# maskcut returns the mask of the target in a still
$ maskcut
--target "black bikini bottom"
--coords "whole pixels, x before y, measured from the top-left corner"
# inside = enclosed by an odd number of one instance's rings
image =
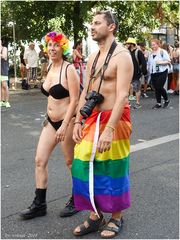
[[[47,118],[47,119],[49,123],[53,126],[56,131],[57,131],[62,124],[63,120],[62,120],[55,122],[52,121],[48,115]],[[76,117],[76,115],[75,115],[72,117]]]
[[[52,121],[48,115],[47,119],[49,122],[53,127],[53,128],[57,131],[62,124],[63,120],[62,120],[55,122]]]

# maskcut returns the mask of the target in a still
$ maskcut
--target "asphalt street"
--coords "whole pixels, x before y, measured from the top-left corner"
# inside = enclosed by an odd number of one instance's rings
[[[64,206],[71,194],[71,178],[65,163],[61,152],[58,146],[53,153],[49,162],[49,178],[47,195],[48,209],[48,215],[26,221],[21,220],[18,213],[30,205],[34,197],[35,184],[34,181],[34,159],[36,147],[41,129],[41,124],[43,116],[46,111],[46,103],[47,99],[41,94],[39,90],[27,91],[23,90],[10,95],[10,100],[12,107],[8,109],[2,108],[1,113],[1,220],[1,239],[75,239],[72,233],[73,229],[88,216],[88,212],[81,212],[69,218],[59,218],[59,212]],[[128,210],[124,211],[124,225],[122,231],[115,239],[179,239],[179,203],[178,194],[179,170],[178,166],[179,154],[179,143],[178,139],[144,149],[132,152],[130,165],[132,205]],[[171,106],[167,109],[152,110],[152,107],[155,103],[153,92],[148,92],[150,98],[142,99],[142,108],[137,110],[132,109],[131,114],[133,126],[133,130],[131,138],[131,146],[136,144],[167,136],[167,140],[170,135],[175,134],[179,132],[179,98],[171,94]],[[98,232],[80,238],[83,239],[99,239],[100,236]],[[111,215],[105,214],[106,220]]]

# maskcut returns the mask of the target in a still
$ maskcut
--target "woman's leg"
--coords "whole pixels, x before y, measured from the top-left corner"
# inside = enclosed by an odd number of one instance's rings
[[[159,91],[161,91],[161,95],[162,95],[165,101],[168,101],[168,96],[167,91],[163,88]]]
[[[5,101],[4,91],[2,85],[2,80],[1,82],[1,101]]]
[[[1,88],[2,86],[2,98],[3,96],[2,100],[8,102],[9,100],[9,91],[7,83],[7,81],[2,81],[1,85],[2,83]]]
[[[71,120],[71,121],[68,127],[65,139],[62,143],[61,141],[61,147],[65,160],[67,166],[71,173],[71,171],[72,163],[74,155],[74,149],[75,143],[72,138],[73,129],[74,125],[73,124],[74,120]],[[72,192],[72,188],[70,188],[71,190],[71,194],[72,194],[70,198],[66,204],[66,205],[60,212],[60,217],[68,217],[73,215],[80,211],[76,210],[74,203],[74,200]]]
[[[48,171],[47,166],[50,155],[56,145],[55,140],[55,131],[53,127],[52,127],[49,122],[42,130],[39,140],[35,159],[35,168],[36,182],[36,186],[35,197],[30,207],[29,207],[21,212],[20,215],[23,219],[29,219],[37,217],[46,215],[47,206],[46,201],[46,192],[48,177]]]
[[[3,99],[4,101],[8,101],[9,99],[9,95],[7,81],[2,81],[2,85]]]
[[[161,104],[161,89],[155,89],[155,94],[156,100],[158,104]]]
[[[53,150],[57,143],[55,141],[55,130],[51,125],[49,122],[45,127],[43,127],[39,140],[36,153],[35,162],[35,170],[36,184],[36,188],[38,188],[42,189],[47,188],[48,174],[48,161],[51,154]]]
[[[72,138],[73,130],[74,125],[73,124],[74,120],[72,119],[68,127],[65,139],[62,143],[61,141],[61,147],[65,160],[66,164],[69,169],[70,170],[71,170],[73,158],[74,156],[74,149],[75,143]]]

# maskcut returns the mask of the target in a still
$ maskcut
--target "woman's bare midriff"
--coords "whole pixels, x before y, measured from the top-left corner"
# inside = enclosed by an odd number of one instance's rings
[[[61,99],[54,99],[54,98],[50,96],[48,97],[47,112],[48,116],[50,117],[52,121],[56,122],[64,119],[64,117],[67,111],[68,106],[69,108],[70,98],[68,97]]]

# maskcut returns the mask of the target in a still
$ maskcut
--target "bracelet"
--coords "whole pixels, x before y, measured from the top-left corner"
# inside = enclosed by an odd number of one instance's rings
[[[116,129],[112,126],[107,124],[105,127],[107,127],[113,130],[114,132],[115,130]]]
[[[79,121],[77,121],[73,123],[75,124],[73,125],[78,124],[82,125],[83,124]]]
[[[68,123],[64,121],[63,120],[62,124],[66,124],[68,126],[70,124]]]

